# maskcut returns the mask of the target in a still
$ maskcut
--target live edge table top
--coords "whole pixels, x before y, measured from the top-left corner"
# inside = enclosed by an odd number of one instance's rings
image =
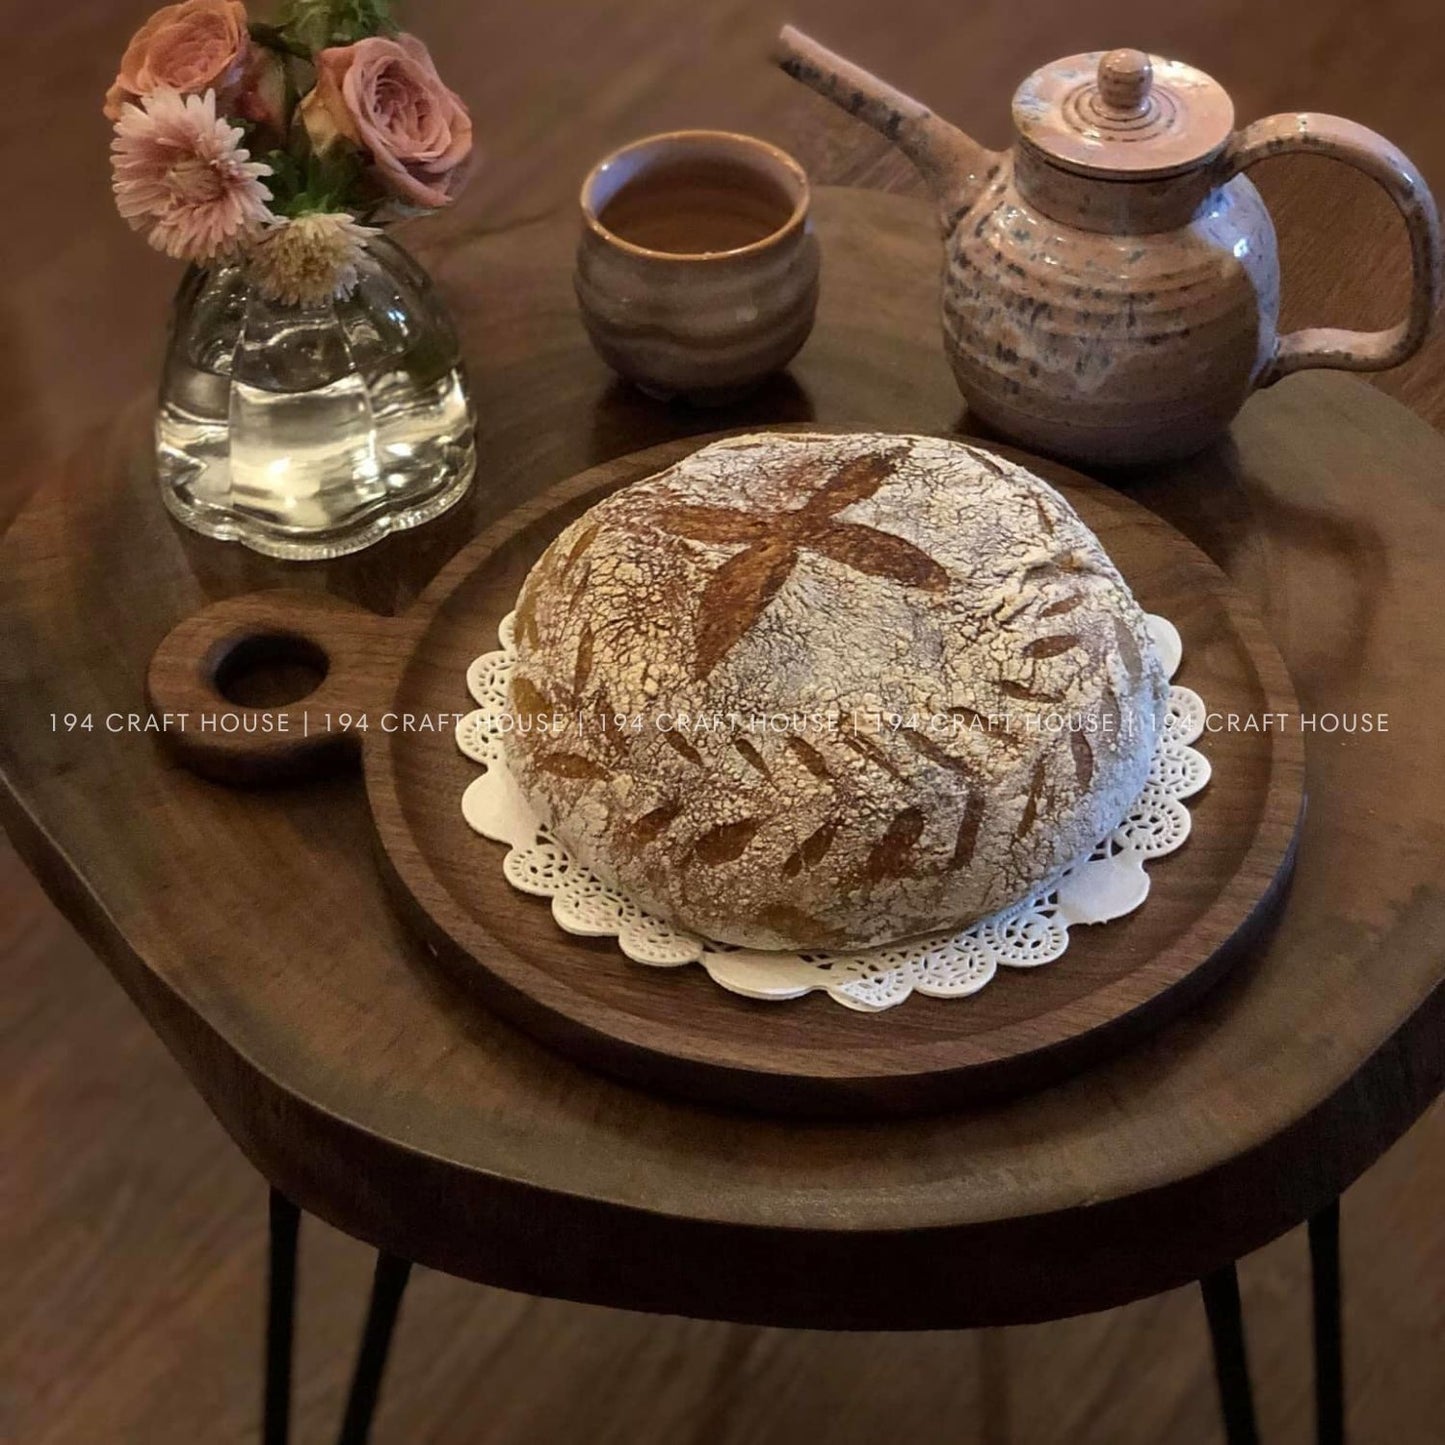
[[[921,202],[865,192],[822,191],[817,208],[828,272],[817,331],[791,371],[737,410],[695,414],[658,407],[615,383],[587,348],[569,290],[571,227],[554,220],[456,243],[428,260],[461,326],[481,419],[479,483],[473,500],[441,523],[339,563],[293,568],[183,534],[164,516],[147,467],[148,406],[140,401],[37,490],[0,543],[0,814],[24,856],[153,1024],[242,1149],[297,1203],[358,1236],[419,1262],[516,1289],[670,1312],[823,1326],[914,1327],[1010,1323],[1102,1307],[1183,1282],[1270,1239],[1325,1204],[1407,1127],[1445,1079],[1445,628],[1445,440],[1365,382],[1321,373],[1295,377],[1250,401],[1229,439],[1199,459],[1127,481],[1128,491],[1208,551],[1256,606],[1290,669],[1304,715],[1385,718],[1388,731],[1308,734],[1308,803],[1293,886],[1274,937],[1201,1003],[1146,1042],[1064,1084],[966,1114],[864,1124],[775,1120],[678,1104],[582,1070],[496,1021],[435,966],[393,913],[378,879],[364,798],[355,777],[266,792],[231,792],[169,765],[149,735],[111,730],[141,711],[145,661],[170,626],[208,600],[273,584],[326,589],[384,612],[400,611],[465,538],[520,499],[581,468],[681,433],[791,420],[942,432],[966,423],[936,337],[933,222]],[[65,731],[64,714],[93,718],[93,730]]]

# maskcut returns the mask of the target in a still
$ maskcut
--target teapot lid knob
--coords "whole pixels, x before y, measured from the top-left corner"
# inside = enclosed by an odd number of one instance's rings
[[[1107,52],[1098,63],[1097,81],[1100,98],[1108,109],[1123,113],[1136,114],[1145,109],[1153,80],[1153,68],[1149,55],[1137,49],[1125,48]]]

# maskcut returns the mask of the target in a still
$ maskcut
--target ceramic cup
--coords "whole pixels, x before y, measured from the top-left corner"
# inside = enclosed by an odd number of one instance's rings
[[[812,329],[818,293],[819,252],[809,217],[810,192],[805,172],[791,156],[760,139],[727,132],[690,129],[640,139],[604,158],[585,179],[580,196],[583,224],[574,283],[585,327],[599,354],[614,370],[657,398],[681,397],[700,404],[722,404],[739,396],[792,360]]]

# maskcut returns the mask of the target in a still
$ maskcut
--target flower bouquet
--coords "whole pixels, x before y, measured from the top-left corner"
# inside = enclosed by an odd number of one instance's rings
[[[187,526],[274,555],[297,558],[337,556],[438,514],[465,493],[474,468],[473,413],[454,332],[422,269],[382,230],[388,222],[449,205],[465,179],[472,154],[472,126],[465,104],[442,82],[423,42],[395,28],[387,0],[290,0],[270,22],[251,21],[241,0],[181,0],[157,10],[130,41],[104,107],[114,124],[113,175],[118,211],[159,250],[191,264],[177,298],[156,423],[158,469],[166,504]]]

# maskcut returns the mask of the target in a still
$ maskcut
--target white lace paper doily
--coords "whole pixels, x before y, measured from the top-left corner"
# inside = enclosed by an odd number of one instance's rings
[[[1210,763],[1191,745],[1203,732],[1206,706],[1191,689],[1171,685],[1168,714],[1147,783],[1122,822],[1085,857],[1016,905],[952,934],[936,935],[856,952],[803,954],[748,950],[703,939],[655,918],[572,859],[548,827],[538,819],[507,769],[501,743],[507,679],[515,661],[511,614],[499,626],[500,649],[477,658],[467,671],[467,687],[479,706],[458,724],[455,737],[462,752],[485,770],[465,790],[461,807],[468,825],[486,838],[509,845],[501,867],[511,887],[550,899],[553,918],[565,932],[587,937],[615,937],[623,954],[641,964],[664,968],[699,962],[719,986],[748,998],[783,1001],[818,990],[855,1011],[878,1011],[893,1007],[915,991],[942,999],[972,995],[987,985],[1000,967],[1028,968],[1050,963],[1066,951],[1071,925],[1105,923],[1139,908],[1150,890],[1144,863],[1176,850],[1187,840],[1191,822],[1185,800],[1206,786]],[[1183,652],[1178,632],[1168,620],[1151,614],[1146,620],[1158,654],[1171,679]]]

